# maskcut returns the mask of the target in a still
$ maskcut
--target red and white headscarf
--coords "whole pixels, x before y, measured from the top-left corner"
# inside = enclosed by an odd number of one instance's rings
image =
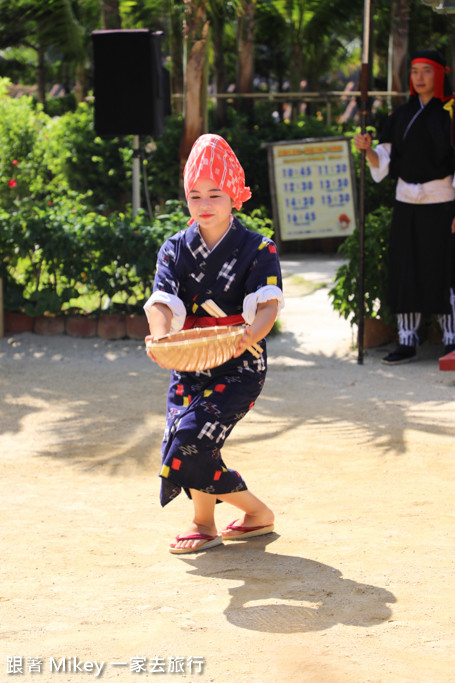
[[[250,188],[245,186],[245,176],[244,171],[231,147],[221,136],[213,134],[204,134],[197,139],[192,148],[184,169],[184,188],[186,197],[200,178],[208,178],[214,181],[217,187],[230,196],[236,209],[240,209],[243,203],[252,196]]]
[[[411,65],[418,63],[423,63],[431,65],[434,70],[434,97],[441,100],[444,103],[451,99],[453,95],[448,76],[450,69],[446,66],[444,58],[437,52],[433,50],[421,50],[414,53],[411,61]],[[410,79],[410,95],[416,95],[412,82],[411,76]]]

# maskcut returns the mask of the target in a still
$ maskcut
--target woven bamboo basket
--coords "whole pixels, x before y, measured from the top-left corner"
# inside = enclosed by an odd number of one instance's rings
[[[161,366],[179,371],[189,372],[206,370],[221,365],[232,357],[240,339],[244,332],[244,326],[220,326],[216,327],[195,328],[166,335],[158,340],[145,342],[147,351],[151,353]]]

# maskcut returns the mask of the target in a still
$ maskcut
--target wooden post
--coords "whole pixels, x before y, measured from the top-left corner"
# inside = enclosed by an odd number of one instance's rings
[[[361,150],[360,167],[359,230],[359,275],[358,298],[358,363],[363,365],[364,347],[364,312],[365,308],[364,295],[364,267],[365,245],[364,235],[365,223],[365,185],[366,151]],[[361,80],[360,84],[361,96],[361,111],[360,113],[361,131],[363,135],[366,130],[366,120],[368,96],[368,87],[369,65],[368,59],[369,53],[370,21],[370,0],[364,0],[363,35],[363,52],[361,70]]]

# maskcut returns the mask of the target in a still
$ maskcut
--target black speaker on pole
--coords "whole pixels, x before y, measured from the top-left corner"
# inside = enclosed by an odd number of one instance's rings
[[[92,32],[93,61],[94,65],[95,129],[99,136],[134,135],[160,136],[163,132],[164,124],[164,116],[170,113],[170,93],[168,73],[162,64],[161,51],[161,32],[152,32],[146,28],[132,30],[112,30]]]

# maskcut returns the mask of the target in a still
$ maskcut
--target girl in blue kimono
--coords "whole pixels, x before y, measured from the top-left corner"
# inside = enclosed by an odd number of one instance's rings
[[[144,307],[149,321],[150,337],[156,339],[172,331],[214,325],[248,324],[233,358],[219,367],[199,372],[172,372],[168,391],[166,425],[162,446],[161,505],[166,505],[184,489],[193,502],[194,516],[187,528],[170,546],[170,552],[179,554],[206,550],[228,540],[243,539],[272,532],[274,528],[273,511],[249,490],[240,474],[226,466],[221,455],[222,446],[235,425],[253,406],[263,387],[267,368],[266,336],[271,329],[283,302],[281,274],[276,246],[271,240],[246,229],[232,214],[232,207],[238,208],[252,195],[245,185],[244,173],[234,153],[224,139],[215,135],[202,135],[194,145],[184,170],[185,192],[191,217],[190,226],[167,240],[159,251],[153,294]],[[219,533],[215,523],[215,504],[220,501],[228,502],[240,510],[240,517]],[[208,317],[201,305],[210,298],[227,315],[217,319]],[[258,341],[264,352],[257,359],[247,348]]]

